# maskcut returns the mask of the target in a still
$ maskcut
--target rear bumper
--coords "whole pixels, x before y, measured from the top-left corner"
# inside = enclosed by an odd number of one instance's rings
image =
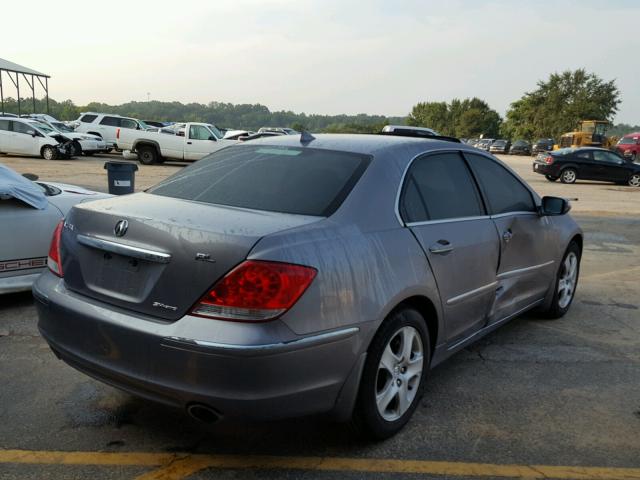
[[[207,404],[224,416],[257,419],[275,419],[330,411],[344,405],[352,405],[357,389],[349,384],[358,381],[362,347],[358,328],[349,328],[297,338],[282,322],[277,321],[260,324],[231,323],[186,316],[176,322],[168,323],[122,311],[114,307],[78,295],[66,289],[62,280],[47,272],[34,285],[33,290],[38,310],[40,332],[57,355],[71,366],[101,381],[139,396],[170,405],[183,408],[192,403]]]
[[[0,278],[0,294],[6,294],[31,290],[33,284],[40,275],[43,270],[39,270],[35,273],[30,273],[26,274]]]
[[[549,165],[542,163],[534,162],[532,168],[534,173],[538,173],[543,175],[558,176],[557,168],[553,165]]]

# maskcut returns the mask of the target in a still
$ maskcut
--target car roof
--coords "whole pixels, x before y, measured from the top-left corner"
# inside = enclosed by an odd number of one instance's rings
[[[475,152],[475,149],[462,143],[456,143],[436,138],[432,139],[427,137],[409,137],[389,135],[367,134],[314,134],[314,139],[304,144],[300,142],[301,135],[287,135],[267,137],[254,140],[243,145],[266,145],[296,147],[305,146],[311,148],[342,151],[370,155],[376,154],[384,150],[399,149],[406,147],[411,147],[423,151],[446,148],[463,150]]]

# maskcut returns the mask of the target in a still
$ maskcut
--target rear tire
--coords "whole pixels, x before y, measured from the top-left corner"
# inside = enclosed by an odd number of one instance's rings
[[[545,175],[545,177],[548,181],[553,182],[555,182],[558,178],[559,177],[555,177],[550,175]]]
[[[548,318],[557,319],[565,315],[569,309],[575,296],[575,291],[578,284],[581,256],[581,250],[577,242],[572,241],[569,245],[563,257],[562,262],[559,268],[554,285],[554,294],[550,307],[542,313]]]
[[[93,156],[95,152],[91,151],[92,152],[83,152],[85,156]]]
[[[142,146],[137,148],[138,158],[140,162],[145,165],[151,165],[157,163],[158,157],[156,149],[152,147],[148,146]]]
[[[57,152],[55,148],[51,146],[44,146],[41,150],[41,156],[46,160],[55,160],[57,157]]]
[[[636,187],[636,188],[640,187],[640,174],[634,174],[629,178],[628,183],[628,185],[632,187]]]
[[[353,422],[357,430],[366,437],[381,440],[392,436],[402,429],[412,416],[422,396],[431,358],[429,333],[424,320],[420,313],[410,308],[403,308],[391,314],[381,326],[369,347],[353,417]]]
[[[571,168],[566,168],[568,169],[563,170],[560,177],[562,183],[568,184],[572,184],[576,182],[577,178],[577,172],[575,169]]]

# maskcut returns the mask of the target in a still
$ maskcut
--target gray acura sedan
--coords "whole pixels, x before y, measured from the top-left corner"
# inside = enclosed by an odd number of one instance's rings
[[[138,396],[185,409],[191,416],[209,422],[224,418],[272,419],[330,411],[341,420],[352,419],[369,436],[380,439],[397,433],[416,410],[430,369],[457,351],[525,311],[536,308],[549,317],[561,317],[569,310],[577,284],[583,237],[563,198],[540,197],[511,170],[489,154],[453,141],[385,135],[304,135],[267,138],[219,150],[144,192],[75,206],[54,234],[48,260],[50,268],[34,285],[41,333],[59,358],[86,374]]]

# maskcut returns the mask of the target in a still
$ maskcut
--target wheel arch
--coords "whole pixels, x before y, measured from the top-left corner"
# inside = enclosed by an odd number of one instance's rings
[[[413,296],[406,298],[397,304],[385,318],[385,319],[402,308],[411,308],[417,310],[424,320],[428,330],[430,339],[430,355],[433,357],[435,349],[438,344],[439,325],[438,312],[434,303],[427,296],[421,295],[413,295]],[[377,332],[381,328],[383,321],[376,331]]]
[[[161,151],[159,143],[157,141],[144,139],[145,140],[139,140],[135,142],[132,146],[132,151],[136,151],[139,147],[150,147],[154,148],[158,156],[161,156]]]

